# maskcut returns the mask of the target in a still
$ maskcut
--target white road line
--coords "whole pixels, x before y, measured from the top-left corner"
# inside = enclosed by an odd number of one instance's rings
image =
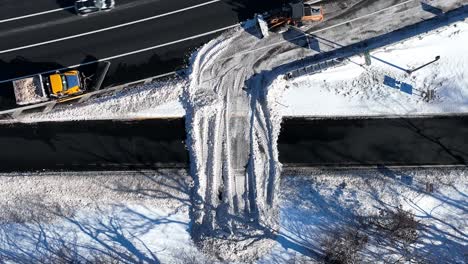
[[[45,14],[57,12],[74,8],[74,6],[69,6],[67,7],[54,9],[46,11],[30,14],[22,16],[16,17],[0,20],[0,23],[3,23],[18,20],[31,17],[43,15]]]
[[[34,76],[40,74],[46,74],[78,67],[87,65],[99,62],[106,61],[139,53],[175,44],[186,41],[213,34],[219,32],[224,31],[241,25],[237,23],[232,25],[221,28],[211,31],[192,36],[166,43],[153,46],[146,48],[125,53],[104,58],[99,59],[95,61],[88,62],[80,64],[73,65],[66,67],[62,68],[34,74],[0,81],[2,83],[13,81]],[[166,73],[165,76],[172,73]]]
[[[113,26],[96,30],[75,35],[47,41],[33,44],[14,48],[0,51],[0,54],[6,53],[10,52],[39,46],[71,39],[80,37],[97,33],[110,30],[140,23],[171,15],[189,10],[208,5],[222,1],[220,0],[214,0],[200,4],[173,11],[167,13],[154,16],[142,19]]]

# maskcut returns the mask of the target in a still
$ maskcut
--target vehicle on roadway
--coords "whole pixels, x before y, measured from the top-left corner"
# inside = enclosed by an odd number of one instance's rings
[[[313,2],[307,1],[298,0],[294,0],[283,6],[283,8],[279,11],[272,13],[270,18],[268,22],[268,27],[271,29],[285,25],[299,26],[302,24],[307,24],[313,22],[320,22],[324,20],[323,8],[320,6],[314,6]]]
[[[13,81],[13,85],[16,102],[17,105],[26,105],[44,102],[54,99],[65,98],[71,96],[82,94],[86,91],[84,80],[80,75],[80,72],[76,70],[70,70],[62,73],[58,72],[48,75],[37,75]]]
[[[92,13],[103,11],[109,11],[115,7],[115,1],[113,0],[79,0],[75,1],[75,7],[76,13],[80,15],[85,16]]]
[[[270,31],[274,31],[281,34],[290,28],[293,28],[298,31],[303,32],[303,28],[316,22],[320,22],[324,20],[324,12],[322,6],[317,6],[313,4],[317,1],[291,0],[280,9],[273,10],[262,15],[256,15],[257,25],[261,31],[262,37],[268,37]]]

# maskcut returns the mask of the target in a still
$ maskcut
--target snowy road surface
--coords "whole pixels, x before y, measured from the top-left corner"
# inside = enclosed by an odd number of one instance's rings
[[[297,58],[287,52],[294,44],[288,45],[283,49],[261,51],[240,56],[234,56],[240,51],[247,50],[257,43],[264,44],[257,36],[240,29],[230,32],[227,40],[218,39],[209,43],[199,50],[192,64],[190,83],[185,92],[187,115],[188,144],[191,157],[192,171],[196,180],[196,193],[195,204],[199,204],[200,208],[196,213],[195,223],[210,230],[201,230],[202,235],[222,231],[229,233],[238,228],[235,218],[221,220],[221,227],[217,220],[228,215],[237,216],[244,215],[244,219],[254,219],[265,223],[270,222],[265,211],[274,204],[279,174],[276,149],[269,142],[276,142],[277,133],[272,126],[263,90],[254,88],[263,86],[257,82],[264,82],[263,78],[252,78],[254,73],[272,69],[272,65],[278,65]]]

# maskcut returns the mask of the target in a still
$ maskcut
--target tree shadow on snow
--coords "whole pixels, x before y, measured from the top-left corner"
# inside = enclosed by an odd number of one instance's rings
[[[460,229],[460,225],[454,217],[449,220],[441,218],[445,216],[440,214],[436,211],[440,207],[450,207],[449,211],[453,212],[457,211],[456,215],[466,215],[468,212],[468,203],[466,199],[467,194],[461,191],[452,183],[448,184],[441,182],[430,182],[435,186],[433,191],[428,191],[427,186],[428,182],[413,179],[413,176],[397,169],[391,169],[384,167],[380,167],[380,175],[390,178],[386,192],[390,196],[397,197],[401,201],[405,201],[414,213],[415,217],[420,223],[420,227],[418,231],[418,239],[413,245],[395,244],[388,240],[380,240],[382,248],[389,247],[387,248],[396,247],[401,252],[407,252],[409,258],[414,258],[423,261],[429,262],[442,260],[453,263],[459,263],[463,257],[459,255],[465,251],[465,245],[468,241],[468,235]],[[365,191],[380,205],[379,209],[394,210],[399,204],[390,204],[377,195],[378,191],[375,185],[371,185],[369,180]],[[382,252],[378,253],[374,252],[375,257],[381,259],[390,258],[393,252]],[[433,201],[434,205],[430,210],[423,208],[424,204],[419,200],[429,200]],[[446,169],[436,169],[443,175],[449,175],[451,168]],[[409,194],[400,190],[411,191],[413,194]],[[444,194],[439,191],[441,188],[445,189]],[[418,194],[415,198],[414,193]]]
[[[414,178],[403,171],[380,167],[381,174],[374,170],[357,170],[341,172],[337,170],[335,176],[346,175],[346,178],[338,177],[343,182],[333,187],[326,183],[317,182],[310,177],[292,176],[288,179],[283,179],[283,186],[282,227],[278,240],[284,249],[289,249],[296,253],[311,257],[315,260],[321,260],[327,252],[324,252],[324,243],[327,239],[339,237],[350,228],[368,236],[368,241],[374,246],[360,251],[360,256],[368,261],[379,260],[395,261],[395,253],[403,255],[403,258],[429,262],[436,261],[459,263],[463,261],[464,246],[468,240],[468,236],[460,228],[463,224],[454,220],[449,222],[434,211],[441,206],[450,207],[450,211],[457,210],[459,220],[463,221],[461,216],[468,212],[467,194],[452,185],[436,184],[435,192],[425,192],[426,183],[415,180],[408,183],[407,178]],[[414,243],[409,243],[392,238],[392,234],[378,229],[372,225],[372,220],[378,218],[378,211],[395,212],[404,200],[412,207],[416,220],[420,223],[417,230],[418,236]],[[427,211],[418,205],[418,200],[423,197],[433,199],[437,201],[433,209]],[[374,207],[375,215],[363,215],[361,207]],[[278,263],[283,263],[290,258],[280,254],[274,257]],[[363,182],[365,186],[358,187],[354,185],[356,179]],[[451,190],[441,193],[436,189],[443,188]],[[326,173],[334,173],[333,168]],[[351,190],[347,184],[351,184]]]
[[[4,261],[12,261],[16,263],[147,263],[161,263],[157,255],[161,253],[172,254],[176,252],[165,252],[165,249],[156,252],[139,237],[150,234],[157,226],[176,225],[187,226],[186,222],[175,220],[172,216],[177,213],[177,210],[167,215],[160,215],[156,212],[141,211],[122,205],[116,205],[108,210],[97,209],[85,217],[75,215],[75,212],[68,211],[58,205],[44,203],[39,197],[30,197],[33,198],[18,204],[22,207],[16,209],[29,211],[28,217],[15,221],[18,217],[3,220],[0,226],[0,258]],[[157,236],[153,236],[151,240],[158,240]]]

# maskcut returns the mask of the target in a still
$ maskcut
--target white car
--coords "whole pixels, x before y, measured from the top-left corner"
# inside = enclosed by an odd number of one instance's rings
[[[113,0],[77,0],[75,3],[75,7],[76,13],[80,15],[85,16],[91,13],[102,11],[110,11],[115,5],[115,1]]]

